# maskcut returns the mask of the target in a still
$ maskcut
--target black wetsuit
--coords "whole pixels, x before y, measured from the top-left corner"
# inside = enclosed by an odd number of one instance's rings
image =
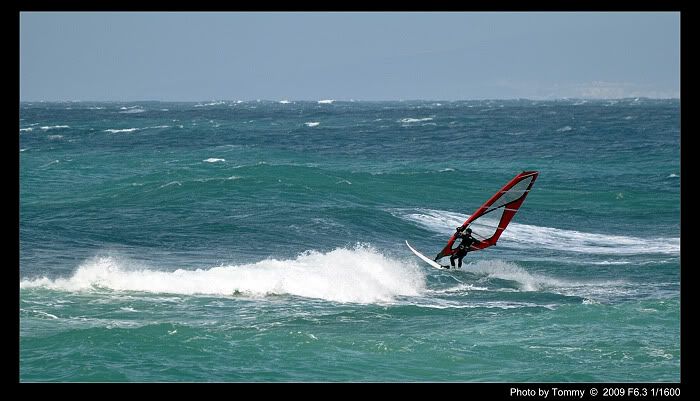
[[[469,234],[464,233],[460,233],[457,238],[461,238],[461,242],[456,250],[450,257],[450,262],[452,267],[455,267],[454,260],[457,259],[458,261],[458,267],[462,267],[462,260],[467,253],[471,250],[470,248],[472,244],[479,242],[479,241],[475,239]]]

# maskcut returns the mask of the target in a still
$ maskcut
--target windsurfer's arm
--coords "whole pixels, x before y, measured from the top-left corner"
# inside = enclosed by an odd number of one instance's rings
[[[474,245],[480,244],[483,242],[479,240],[472,236],[470,237],[472,241],[469,247],[470,250],[477,250],[480,248],[478,248]]]

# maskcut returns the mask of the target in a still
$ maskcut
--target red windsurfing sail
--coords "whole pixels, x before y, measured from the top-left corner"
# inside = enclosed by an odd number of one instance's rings
[[[472,229],[472,236],[479,241],[471,246],[472,250],[480,250],[496,244],[497,241],[522,204],[533,185],[539,173],[538,171],[524,171],[516,176],[497,192],[462,224],[462,230],[468,226]],[[456,233],[451,236],[447,244],[437,256],[436,260],[454,253],[457,247]]]

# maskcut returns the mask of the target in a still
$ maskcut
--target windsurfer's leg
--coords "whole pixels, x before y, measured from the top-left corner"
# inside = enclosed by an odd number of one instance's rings
[[[460,253],[459,260],[458,259],[459,263],[458,265],[461,269],[462,263],[463,258],[467,255],[468,251],[465,251]]]

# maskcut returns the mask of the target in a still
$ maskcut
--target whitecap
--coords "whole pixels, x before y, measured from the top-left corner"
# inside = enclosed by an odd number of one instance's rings
[[[108,129],[104,130],[104,132],[115,133],[127,133],[134,132],[140,130],[140,128],[128,128],[126,129]]]
[[[67,125],[56,125],[52,126],[42,126],[40,127],[42,130],[61,129],[71,128]]]
[[[398,122],[405,123],[413,123],[417,122],[430,121],[434,119],[431,117],[426,117],[424,118],[404,118],[398,121]]]

